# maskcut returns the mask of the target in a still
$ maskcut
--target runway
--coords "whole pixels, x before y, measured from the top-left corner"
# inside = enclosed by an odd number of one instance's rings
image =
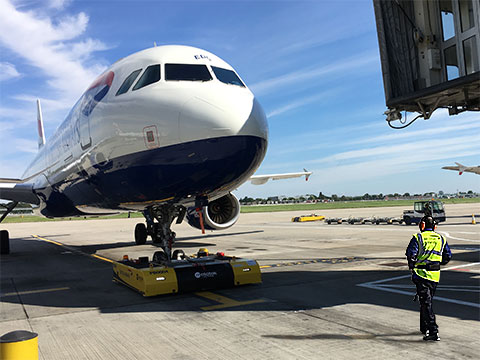
[[[418,304],[412,301],[414,293],[404,255],[406,246],[417,227],[401,225],[328,225],[322,222],[292,223],[290,219],[305,212],[290,212],[243,214],[236,225],[226,231],[201,233],[185,224],[173,226],[178,238],[175,246],[190,255],[202,247],[232,255],[256,259],[262,267],[263,284],[215,291],[145,298],[127,288],[112,282],[111,260],[120,260],[125,253],[132,258],[152,255],[157,248],[150,244],[135,247],[133,240],[133,228],[140,219],[106,220],[85,220],[0,225],[10,232],[12,254],[1,257],[1,303],[0,334],[23,329],[39,333],[40,359],[302,359],[404,359],[408,356],[464,359],[476,358],[480,350],[478,334],[480,315],[480,225],[471,225],[471,215],[479,213],[480,204],[446,205],[447,222],[440,224],[438,231],[445,235],[453,251],[453,259],[443,270],[434,305],[442,341],[426,344],[418,330]],[[399,216],[403,209],[397,207],[317,211],[324,216]]]

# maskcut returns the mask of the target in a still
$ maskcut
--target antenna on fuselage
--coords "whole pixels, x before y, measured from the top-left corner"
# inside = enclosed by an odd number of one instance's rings
[[[43,118],[41,108],[40,101],[41,100],[37,99],[37,116],[38,138],[38,149],[41,149],[45,144],[45,136],[44,131]]]

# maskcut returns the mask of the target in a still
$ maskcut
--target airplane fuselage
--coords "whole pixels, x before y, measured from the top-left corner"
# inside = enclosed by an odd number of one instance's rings
[[[80,98],[62,124],[42,148],[22,178],[27,178],[39,174],[32,179],[34,192],[40,199],[42,215],[51,216],[70,216],[114,210],[140,210],[150,205],[165,203],[192,205],[197,197],[218,198],[235,189],[249,178],[259,166],[266,152],[268,132],[265,114],[254,96],[238,77],[231,66],[211,53],[196,48],[183,46],[163,46],[148,49],[123,58],[104,72]]]

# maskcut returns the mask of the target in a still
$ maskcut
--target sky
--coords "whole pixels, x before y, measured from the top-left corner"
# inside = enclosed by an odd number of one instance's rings
[[[472,190],[480,193],[480,176],[441,170],[442,166],[460,163],[472,166],[480,164],[480,113],[470,112],[450,117],[441,109],[428,120],[419,120],[404,130],[394,130],[388,127],[383,113],[386,109],[372,0],[262,1],[148,1],[0,0],[0,177],[20,177],[37,152],[36,99],[41,98],[47,141],[81,95],[98,75],[119,59],[154,45],[178,44],[195,46],[212,52],[232,65],[256,96],[266,112],[269,124],[269,145],[266,157],[256,174],[269,174],[301,171],[305,168],[313,173],[308,183],[301,179],[274,181],[259,186],[246,183],[235,192],[237,196],[265,197],[279,195],[324,194],[351,195],[401,193],[421,193],[441,190],[447,193]]]

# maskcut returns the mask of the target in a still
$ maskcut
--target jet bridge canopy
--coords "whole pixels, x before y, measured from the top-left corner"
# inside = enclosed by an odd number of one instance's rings
[[[437,108],[448,108],[450,116],[465,111],[480,111],[480,4],[478,0],[373,0],[377,27],[387,111],[386,112],[388,122],[401,119],[401,111],[417,112],[427,120]]]

